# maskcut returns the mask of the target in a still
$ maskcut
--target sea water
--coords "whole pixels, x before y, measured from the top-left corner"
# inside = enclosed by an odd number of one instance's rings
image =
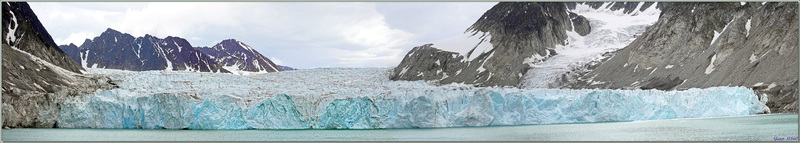
[[[612,122],[598,123],[509,126],[475,127],[448,128],[406,129],[335,130],[177,130],[155,129],[35,129],[31,128],[17,129],[2,129],[2,141],[797,141],[798,131],[798,114],[771,114],[728,117],[693,118],[624,122]]]

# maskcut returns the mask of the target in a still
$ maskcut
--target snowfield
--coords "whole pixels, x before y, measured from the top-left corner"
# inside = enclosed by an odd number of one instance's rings
[[[679,91],[637,90],[593,90],[492,88],[479,88],[456,84],[437,86],[432,82],[416,81],[390,81],[388,68],[325,68],[247,75],[177,71],[144,71],[140,72],[103,69],[88,69],[91,73],[109,76],[120,88],[71,97],[61,104],[61,111],[57,126],[61,128],[82,128],[209,129],[364,129],[387,128],[419,128],[541,124],[600,122],[749,115],[769,110],[750,89],[742,87],[720,87]]]

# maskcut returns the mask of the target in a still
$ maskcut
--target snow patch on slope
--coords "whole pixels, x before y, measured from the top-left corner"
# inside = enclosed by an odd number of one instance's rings
[[[227,66],[223,66],[223,69],[225,69],[229,71],[233,74],[238,75],[249,75],[258,74],[269,73],[265,70],[261,70],[257,72],[246,71],[239,69],[240,65],[238,64],[234,64],[236,65]]]
[[[6,41],[7,41],[9,45],[14,45],[10,43],[13,42],[17,42],[17,38],[15,34],[16,32],[16,30],[19,26],[19,24],[16,17],[14,12],[10,10],[9,10],[11,18],[11,21],[13,21],[14,25],[13,29],[11,25],[8,26],[8,33],[6,33]]]
[[[718,32],[719,31],[714,30],[714,38],[713,36],[711,43],[709,44],[713,45],[716,40],[722,32],[724,32],[731,23],[733,23],[733,21],[737,18],[735,18],[733,19],[724,26],[722,30]]]
[[[746,33],[746,37],[749,37],[751,25],[751,19],[748,19],[745,26],[747,27],[745,27],[747,32]]]
[[[84,69],[87,68],[88,68],[88,64],[87,62],[88,56],[90,52],[90,50],[85,51],[87,52],[81,53],[79,51],[79,55],[81,59],[81,64]]]
[[[30,57],[30,59],[31,59],[39,64],[48,68],[52,71],[59,75],[58,77],[62,77],[68,79],[66,82],[70,84],[73,84],[70,82],[75,80],[75,76],[86,73],[88,73],[83,70],[79,70],[83,73],[76,73],[62,68],[58,66],[48,62],[40,58],[29,53],[19,49],[15,46],[10,46],[11,48],[12,49],[16,51],[24,54]]]
[[[711,59],[709,64],[705,70],[704,74],[705,72],[705,74],[709,74],[715,70],[715,68],[713,67],[715,67],[714,63],[716,59],[716,55],[717,57],[716,53],[715,55],[713,55]]]
[[[437,48],[445,51],[449,51],[456,52],[460,54],[468,59],[468,61],[472,61],[481,54],[490,51],[494,46],[490,43],[491,39],[490,33],[486,33],[478,31],[474,33],[466,33],[448,38],[434,42],[433,42],[431,47]],[[470,50],[472,53],[470,54]]]

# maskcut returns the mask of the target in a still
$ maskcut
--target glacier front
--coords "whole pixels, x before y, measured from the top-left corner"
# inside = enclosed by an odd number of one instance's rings
[[[430,82],[416,81],[392,81],[388,79],[388,69],[335,68],[331,69],[312,69],[242,76],[236,75],[211,73],[149,71],[139,72],[99,69],[88,69],[93,73],[106,75],[119,84],[120,88],[70,97],[62,104],[56,127],[63,128],[221,129],[365,129],[388,128],[421,128],[574,123],[648,120],[663,119],[750,115],[769,110],[751,90],[743,87],[718,87],[677,91],[640,90],[550,89],[528,89],[483,87],[479,88],[454,84],[437,86]]]

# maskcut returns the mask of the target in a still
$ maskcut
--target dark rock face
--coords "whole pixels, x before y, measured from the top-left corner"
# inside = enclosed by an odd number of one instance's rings
[[[418,80],[443,79],[452,80],[451,76],[458,76],[467,65],[463,62],[464,56],[462,56],[458,53],[445,51],[430,47],[433,44],[427,44],[422,46],[416,47],[411,50],[400,64],[405,66],[399,66],[394,69],[394,76],[390,79],[395,80],[401,79],[406,80]]]
[[[212,47],[197,47],[196,49],[204,53],[209,55],[218,63],[224,66],[236,66],[240,70],[244,71],[257,72],[277,72],[283,70],[280,68],[269,59],[242,42],[238,41],[234,39],[226,39]]]
[[[69,56],[71,55],[80,55],[81,53],[81,51],[79,47],[71,43],[68,45],[62,45],[58,46],[60,50],[61,50],[68,55],[72,60],[77,62],[82,60],[80,56]],[[80,63],[76,63],[79,65],[80,65]],[[81,67],[83,67],[82,64]],[[88,39],[87,40],[88,42]]]
[[[752,88],[769,97],[767,104],[774,112],[797,112],[798,52],[798,26],[797,3],[790,2],[782,3],[747,3],[743,5],[736,3],[670,3],[659,6],[664,8],[658,21],[632,43],[586,74],[582,75],[583,79],[571,85],[574,88],[649,89],[653,88],[661,90],[681,90],[691,88],[703,88],[717,86],[743,86]],[[591,82],[600,82],[604,84],[589,85]]]
[[[297,70],[297,69],[287,66],[280,65],[276,65],[283,71],[286,71]]]
[[[167,37],[162,39],[149,35],[142,37],[134,37],[129,34],[120,32],[109,28],[99,36],[91,40],[87,39],[79,48],[73,44],[67,45],[62,45],[60,48],[65,51],[73,59],[81,63],[85,67],[91,67],[128,70],[136,71],[157,70],[184,70],[206,72],[228,72],[218,64],[210,57],[202,52],[195,49],[185,39],[177,37]]]
[[[48,33],[41,24],[26,2],[3,2],[2,53],[2,118],[4,127],[53,127],[59,116],[59,104],[69,96],[92,92],[98,89],[108,89],[117,87],[106,77],[83,74],[84,70],[79,64],[69,58],[63,51],[59,50]]]
[[[584,36],[588,35],[591,31],[591,27],[589,21],[583,16],[573,13],[570,12],[570,16],[575,32],[577,32],[579,35]]]
[[[403,61],[394,70],[392,80],[440,80],[440,84],[457,83],[473,84],[477,86],[515,86],[523,75],[533,63],[539,62],[545,58],[557,54],[551,49],[558,45],[565,45],[564,40],[568,37],[566,33],[575,29],[585,33],[591,30],[586,19],[579,16],[570,17],[568,6],[576,3],[537,3],[501,2],[489,10],[466,31],[473,33],[489,33],[490,39],[483,38],[492,45],[491,49],[482,53],[474,49],[465,56],[475,58],[469,61],[463,54],[460,58],[457,53],[451,53],[437,49],[435,45],[426,45],[412,49]],[[438,61],[448,63],[434,63]]]
[[[33,11],[32,11],[27,3],[22,3],[13,2],[9,3],[4,3],[2,7],[3,9],[2,22],[4,30],[2,42],[16,47],[20,50],[33,55],[39,57],[43,60],[70,71],[74,72],[78,72],[83,69],[73,61],[66,58],[66,56],[63,51],[59,50],[49,34],[42,25]],[[39,48],[47,48],[48,50],[37,49]],[[9,31],[9,29],[14,29],[13,31]]]

